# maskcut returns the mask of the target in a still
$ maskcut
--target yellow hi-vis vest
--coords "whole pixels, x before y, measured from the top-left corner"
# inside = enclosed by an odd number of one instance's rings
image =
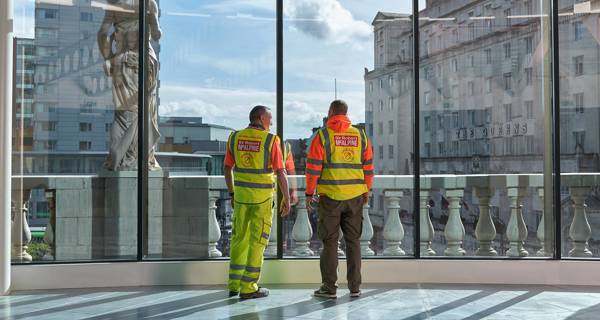
[[[234,184],[235,202],[254,204],[264,202],[273,196],[275,178],[270,159],[273,146],[276,136],[264,130],[260,130],[249,128],[232,133],[229,139],[229,147],[235,160],[234,173]]]
[[[284,150],[283,161],[285,166],[285,162],[288,160],[289,154],[290,156],[291,147],[290,143],[287,140],[284,144]]]
[[[317,186],[317,193],[323,194],[332,199],[340,201],[352,199],[369,191],[364,180],[363,163],[364,161],[363,156],[367,146],[367,139],[364,131],[352,126],[343,132],[336,132],[328,128],[321,128],[318,132],[325,151],[325,158],[323,164],[323,168]]]

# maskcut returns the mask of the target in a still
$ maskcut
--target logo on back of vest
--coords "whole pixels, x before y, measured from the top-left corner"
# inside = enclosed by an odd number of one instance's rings
[[[334,136],[334,140],[335,146],[342,147],[358,147],[358,137],[356,136]]]
[[[252,167],[253,165],[253,158],[251,154],[246,153],[241,156],[242,162],[245,167]]]
[[[260,141],[244,140],[238,140],[238,144],[237,149],[238,151],[255,152],[259,152],[260,150]]]
[[[343,151],[343,158],[345,162],[351,162],[354,158],[354,153],[351,149],[347,149]]]

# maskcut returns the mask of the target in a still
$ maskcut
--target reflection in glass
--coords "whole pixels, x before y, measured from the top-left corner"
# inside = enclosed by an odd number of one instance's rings
[[[600,107],[597,91],[600,74],[597,69],[600,35],[597,26],[599,20],[598,5],[596,1],[559,0],[559,20],[560,94],[560,140],[561,190],[562,252],[564,257],[585,258],[600,257],[600,221],[595,213],[599,208],[600,198],[598,193],[600,165],[598,138]]]
[[[421,203],[421,240],[422,255],[473,256],[547,256],[552,254],[551,243],[545,243],[550,252],[544,251],[544,239],[551,239],[552,227],[543,228],[552,219],[551,194],[552,187],[544,177],[550,177],[552,147],[546,138],[551,136],[552,130],[547,124],[551,116],[550,107],[549,38],[548,1],[508,1],[493,3],[486,1],[428,1],[420,10],[420,109]]]
[[[361,240],[362,257],[379,256],[410,256],[413,251],[414,223],[412,210],[413,188],[411,155],[412,151],[413,110],[412,95],[412,27],[410,2],[364,1],[343,0],[331,2],[307,1],[284,2],[284,89],[284,136],[292,146],[297,173],[299,202],[283,225],[284,255],[300,257],[318,257],[322,246],[317,236],[318,213],[305,208],[304,179],[308,149],[317,130],[326,124],[328,108],[332,100],[337,98],[348,102],[350,120],[366,131],[368,137],[373,143],[375,174],[371,203],[363,208],[363,226]],[[339,255],[345,255],[345,244],[340,235]]]

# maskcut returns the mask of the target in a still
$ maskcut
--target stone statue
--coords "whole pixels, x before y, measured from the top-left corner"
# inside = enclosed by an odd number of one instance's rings
[[[139,48],[138,43],[139,25],[138,12],[138,0],[107,0],[109,5],[102,24],[98,34],[98,43],[101,54],[105,60],[104,69],[107,76],[112,78],[112,89],[115,108],[114,120],[111,132],[109,154],[104,165],[108,169],[114,171],[136,170],[138,154],[138,74],[139,70],[138,59]],[[150,35],[147,46],[148,50],[146,85],[147,112],[149,113],[148,134],[146,145],[148,152],[148,161],[150,170],[156,170],[160,167],[155,157],[155,150],[159,141],[160,135],[158,128],[157,107],[158,59],[150,41],[158,41],[161,36],[158,18],[159,9],[155,0],[148,0],[147,19]]]

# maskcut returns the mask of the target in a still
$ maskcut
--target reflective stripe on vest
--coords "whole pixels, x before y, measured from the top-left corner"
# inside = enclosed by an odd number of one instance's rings
[[[327,128],[323,128],[317,131],[324,146],[325,154],[323,165],[323,170],[318,181],[317,192],[335,200],[346,200],[354,198],[368,191],[364,178],[363,166],[364,158],[364,152],[366,149],[366,135],[359,129],[355,127],[349,127],[345,132],[336,132]]]
[[[275,140],[275,135],[271,134],[266,131],[250,128],[249,128],[232,133],[229,140],[229,147],[234,158],[235,164],[233,169],[234,175],[234,189],[236,202],[245,203],[262,203],[273,196],[274,182],[275,181],[271,161],[272,150]]]

